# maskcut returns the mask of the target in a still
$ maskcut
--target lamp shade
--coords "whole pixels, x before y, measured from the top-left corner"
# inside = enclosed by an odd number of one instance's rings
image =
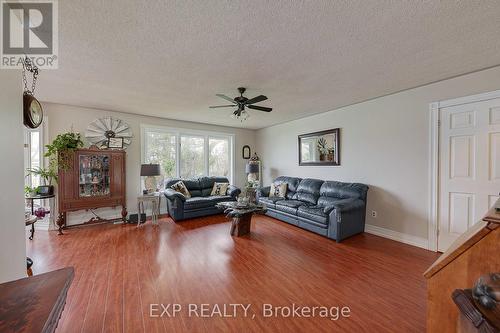
[[[141,171],[140,175],[143,176],[157,176],[161,175],[161,171],[160,166],[159,164],[142,164],[141,167]]]
[[[259,164],[257,163],[247,163],[246,166],[246,172],[247,174],[254,173],[258,173],[259,171]]]

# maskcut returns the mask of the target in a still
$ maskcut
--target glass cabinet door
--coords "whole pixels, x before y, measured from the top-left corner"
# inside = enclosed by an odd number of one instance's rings
[[[93,154],[83,154],[79,156],[79,197],[93,197],[106,196],[110,194],[110,159],[109,155]]]

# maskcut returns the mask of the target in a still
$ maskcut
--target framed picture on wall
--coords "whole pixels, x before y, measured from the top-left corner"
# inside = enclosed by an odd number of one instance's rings
[[[250,159],[251,157],[251,151],[250,146],[246,145],[245,144],[242,148],[242,158],[245,159]]]
[[[300,135],[298,137],[298,148],[299,166],[340,166],[340,128],[327,130]]]

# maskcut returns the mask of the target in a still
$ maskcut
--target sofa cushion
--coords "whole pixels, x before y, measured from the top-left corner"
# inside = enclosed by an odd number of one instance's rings
[[[259,203],[265,204],[268,207],[275,208],[275,204],[277,201],[284,200],[284,198],[276,197],[260,197],[259,199]]]
[[[189,191],[185,185],[183,181],[179,181],[169,187],[173,188],[172,189],[182,194],[187,198],[190,198],[191,196],[190,192]]]
[[[201,196],[201,188],[198,179],[188,179],[172,178],[167,180],[166,185],[167,188],[171,187],[171,186],[179,181],[182,181],[190,193],[192,197]]]
[[[318,206],[299,206],[298,208],[297,215],[300,217],[312,220],[313,221],[326,225],[328,224],[328,216],[324,211],[324,207]]]
[[[214,184],[210,195],[213,196],[217,196],[221,195],[223,196],[227,194],[228,186],[229,188],[229,183],[222,183],[214,182]]]
[[[211,199],[210,201],[210,197],[191,197],[184,202],[184,209],[186,210],[190,210],[204,208],[211,207],[215,205],[215,204]]]
[[[293,199],[297,199],[298,200],[307,202],[314,205],[317,203],[318,198],[320,194],[320,189],[324,181],[316,179],[303,179],[299,184],[295,195]]]
[[[269,197],[276,197],[284,199],[286,197],[287,189],[287,183],[283,183],[272,183],[270,188]]]
[[[228,195],[214,195],[216,196],[211,196],[207,198],[215,205],[217,203],[225,201],[234,201],[234,198]]]
[[[276,178],[273,182],[274,183],[286,183],[287,185],[287,193],[286,198],[288,199],[292,199],[295,194],[297,187],[301,180],[301,178],[282,176]]]
[[[186,200],[184,204],[184,208],[185,210],[189,210],[215,207],[216,204],[220,202],[227,201],[234,201],[234,198],[228,195],[223,195],[225,196],[220,196],[198,197],[193,197],[189,199]]]
[[[332,201],[324,198],[346,199],[350,198],[355,199],[360,199],[366,202],[366,195],[368,190],[368,186],[363,184],[357,183],[347,183],[332,181],[325,181],[321,187],[320,192],[320,197],[319,201],[323,201],[322,204],[325,205]]]
[[[215,182],[222,183],[229,183],[229,180],[225,177],[201,177],[200,179],[199,177],[199,182],[201,191],[201,195],[205,197],[210,196],[211,193]]]
[[[277,202],[276,201],[276,205],[280,205],[290,207],[296,208],[302,205],[306,205],[308,204],[299,200],[295,200],[291,199],[290,200],[286,199],[288,200],[281,200]]]
[[[298,207],[303,205],[307,205],[307,203],[297,200],[282,200],[276,202],[276,209],[287,213],[296,215],[297,213],[297,209]]]
[[[290,214],[291,215],[296,216],[297,214],[297,209],[296,207],[292,207],[280,205],[277,204],[275,207],[275,209],[281,212]]]

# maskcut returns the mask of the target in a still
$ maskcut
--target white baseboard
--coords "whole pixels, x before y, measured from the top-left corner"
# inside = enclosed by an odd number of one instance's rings
[[[426,249],[428,249],[428,240],[424,238],[416,236],[406,234],[388,229],[368,224],[365,224],[365,232],[382,237],[414,246]]]

